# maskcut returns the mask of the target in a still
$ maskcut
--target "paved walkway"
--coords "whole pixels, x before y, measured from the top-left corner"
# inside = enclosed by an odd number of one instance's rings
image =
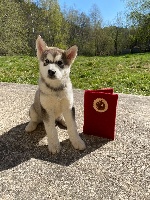
[[[87,146],[86,150],[82,152],[74,150],[69,141],[66,131],[58,128],[62,149],[60,154],[56,155],[50,155],[48,151],[46,138],[44,129],[41,124],[37,130],[30,134],[25,133],[24,129],[29,119],[28,115],[28,111],[34,97],[37,86],[2,83],[0,83],[0,174],[0,200],[45,200],[50,199],[55,200],[86,200],[146,200],[150,199],[150,145],[150,97],[119,94],[119,98],[117,111],[116,130],[116,140],[112,141],[82,134],[83,120],[83,91],[79,90],[74,90],[74,94],[76,110],[76,117],[79,131]]]

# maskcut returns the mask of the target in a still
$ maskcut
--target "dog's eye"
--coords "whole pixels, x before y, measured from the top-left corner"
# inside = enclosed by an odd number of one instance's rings
[[[64,66],[63,62],[60,60],[58,62],[57,60],[57,65],[61,68],[65,67]]]
[[[44,66],[47,66],[50,62],[50,60],[46,59],[44,62]]]

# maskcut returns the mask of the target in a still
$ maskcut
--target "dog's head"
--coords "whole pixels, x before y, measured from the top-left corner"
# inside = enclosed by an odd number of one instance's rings
[[[39,35],[36,41],[37,56],[40,64],[40,73],[41,75],[47,82],[55,84],[56,83],[61,82],[65,79],[69,77],[70,69],[71,66],[77,55],[78,48],[76,47],[78,46],[73,46],[67,50],[63,50],[55,47],[48,47],[44,41],[41,37]]]

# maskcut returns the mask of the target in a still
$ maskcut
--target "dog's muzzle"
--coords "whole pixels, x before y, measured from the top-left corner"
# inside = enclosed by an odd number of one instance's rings
[[[55,75],[56,71],[52,70],[51,71],[49,68],[48,73],[49,78],[55,78]]]

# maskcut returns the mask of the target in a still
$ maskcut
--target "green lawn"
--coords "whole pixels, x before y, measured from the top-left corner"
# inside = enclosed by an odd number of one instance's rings
[[[71,78],[74,88],[87,89],[96,89],[106,87],[114,87],[115,92],[137,94],[150,96],[150,53],[144,54],[139,54],[120,56],[115,57],[111,56],[107,57],[86,57],[78,56],[75,62],[72,67],[71,74]],[[21,56],[4,56],[0,58],[0,82],[10,82],[32,84],[38,84],[38,62],[36,57]]]

